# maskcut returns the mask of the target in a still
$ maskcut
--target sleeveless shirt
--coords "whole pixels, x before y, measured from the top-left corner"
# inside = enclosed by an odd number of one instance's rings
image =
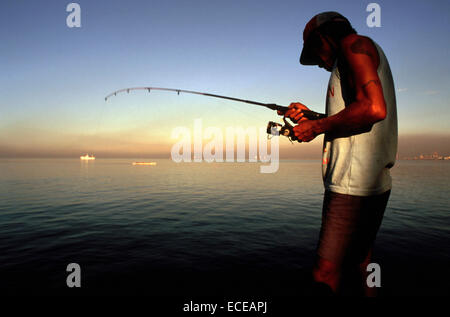
[[[392,184],[389,169],[394,165],[397,151],[397,117],[395,91],[390,67],[382,49],[374,42],[378,52],[380,61],[377,71],[382,86],[386,107],[386,115],[385,119],[374,124],[369,132],[343,137],[334,138],[329,134],[325,133],[323,149],[322,170],[324,185],[327,190],[338,193],[359,196],[369,196],[383,193],[391,188]],[[331,73],[328,88],[326,102],[326,116],[331,116],[343,110],[346,104],[344,100],[347,94],[345,85],[341,85],[341,80],[336,62]]]

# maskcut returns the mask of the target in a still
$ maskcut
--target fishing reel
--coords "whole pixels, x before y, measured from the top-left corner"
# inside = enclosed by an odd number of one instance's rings
[[[272,138],[275,135],[281,135],[285,136],[292,142],[297,140],[297,138],[294,133],[293,129],[293,125],[290,124],[286,119],[286,117],[283,117],[283,119],[284,125],[281,124],[276,122],[270,121],[267,126],[267,129],[268,139]]]

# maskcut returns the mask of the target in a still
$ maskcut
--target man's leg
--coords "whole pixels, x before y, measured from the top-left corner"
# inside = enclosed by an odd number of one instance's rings
[[[350,239],[352,229],[347,226],[348,222],[352,223],[351,214],[348,217],[348,196],[327,191],[325,191],[322,214],[322,222],[317,250],[317,258],[312,273],[313,279],[317,284],[322,283],[328,285],[333,292],[337,293],[339,288],[342,274],[342,265],[348,243]]]
[[[365,231],[366,236],[360,240],[365,241],[362,246],[362,250],[367,250],[361,254],[366,254],[365,258],[359,265],[359,272],[362,283],[363,294],[368,297],[375,297],[377,294],[377,288],[373,287],[371,288],[367,286],[367,278],[370,273],[367,270],[367,266],[371,263],[373,246],[384,215],[391,191],[390,190],[382,194],[375,196],[368,197],[363,210],[367,212]]]
[[[370,249],[366,257],[363,262],[359,264],[359,270],[362,286],[364,296],[369,297],[376,297],[377,295],[377,291],[376,287],[372,287],[372,288],[368,287],[367,282],[367,278],[369,274],[369,272],[367,272],[367,266],[371,263],[372,249]]]

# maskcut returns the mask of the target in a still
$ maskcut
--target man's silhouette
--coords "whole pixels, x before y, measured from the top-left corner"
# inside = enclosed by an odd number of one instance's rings
[[[323,150],[322,171],[325,189],[320,237],[317,250],[317,258],[313,272],[315,282],[327,284],[333,292],[338,292],[342,281],[343,272],[348,268],[358,268],[366,295],[374,295],[374,290],[366,287],[366,268],[371,258],[372,247],[378,230],[380,226],[391,189],[391,179],[389,170],[395,163],[397,147],[397,120],[394,84],[388,62],[381,48],[370,38],[356,34],[349,21],[337,12],[324,12],[313,17],[306,25],[303,35],[304,44],[299,63],[306,65],[317,65],[331,73],[327,91],[326,118],[317,120],[309,120],[303,117],[302,110],[309,109],[301,103],[292,103],[286,115],[299,123],[294,128],[294,133],[300,142],[309,142],[318,135],[325,133]]]

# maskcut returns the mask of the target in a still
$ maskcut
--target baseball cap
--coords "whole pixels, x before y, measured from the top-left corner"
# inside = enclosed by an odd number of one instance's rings
[[[319,27],[328,22],[345,22],[350,24],[347,18],[337,12],[332,11],[324,12],[315,15],[306,25],[303,34],[303,39],[304,43],[300,59],[300,63],[304,65],[317,65],[317,58],[312,50],[317,39],[318,39],[317,34],[313,34],[318,30]]]

